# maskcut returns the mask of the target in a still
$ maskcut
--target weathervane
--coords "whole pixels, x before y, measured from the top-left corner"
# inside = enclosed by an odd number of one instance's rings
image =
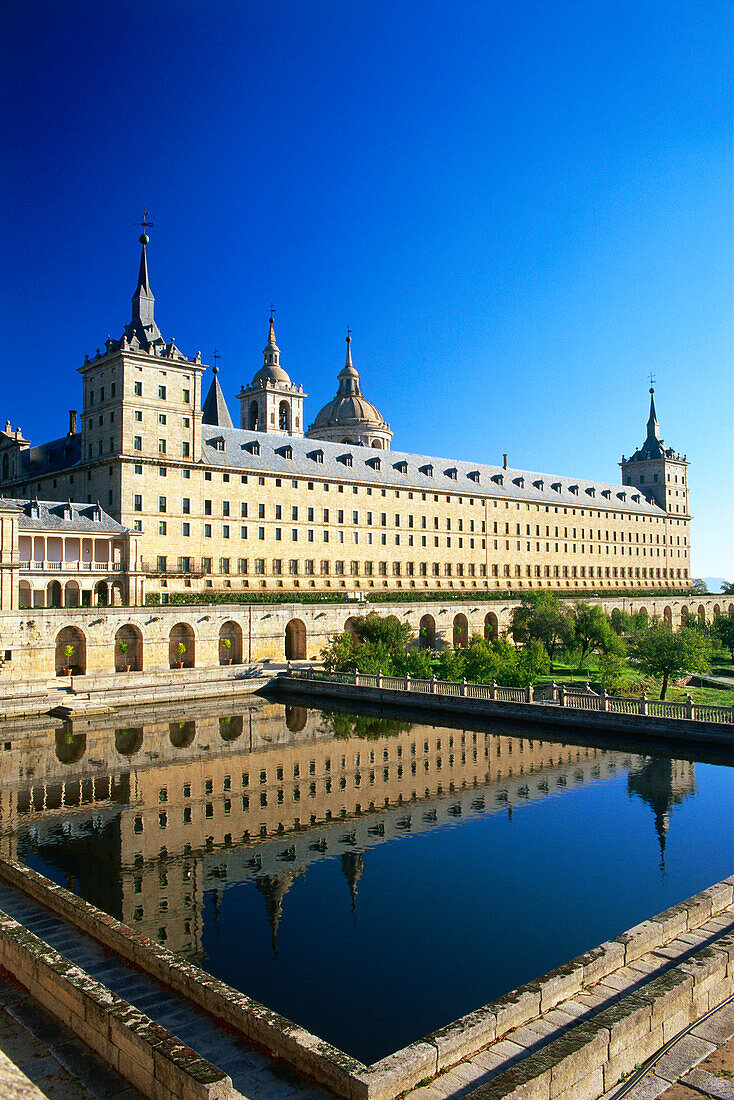
[[[217,374],[219,370],[218,365],[218,360],[222,357],[218,351],[215,346],[213,354],[214,365],[213,369],[213,373]]]
[[[144,229],[153,227],[153,223],[147,220],[149,215],[149,211],[144,208],[142,218],[138,224]]]
[[[351,331],[352,331],[349,325],[347,325],[347,338],[350,338],[351,336]]]
[[[270,315],[271,319],[272,319],[276,310],[276,308],[272,302],[271,301],[270,308]]]
[[[648,379],[651,387],[653,386],[656,380],[654,374],[651,372]]]

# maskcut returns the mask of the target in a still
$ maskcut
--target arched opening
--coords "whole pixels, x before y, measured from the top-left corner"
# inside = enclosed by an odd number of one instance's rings
[[[713,606],[713,615],[714,619],[718,618],[721,614],[721,609],[718,603]]]
[[[499,635],[498,618],[494,612],[490,612],[485,615],[484,624],[484,636],[487,641],[493,641],[497,639]]]
[[[377,439],[373,439],[370,446],[374,449],[383,449],[383,445],[381,440]]]
[[[289,731],[294,732],[300,732],[305,728],[307,720],[307,710],[304,706],[286,705],[285,710],[285,715],[286,725]]]
[[[32,592],[29,582],[25,581],[21,581],[19,585],[19,605],[20,609],[30,608],[32,605]]]
[[[188,747],[193,743],[196,733],[196,725],[194,721],[177,722],[169,723],[169,738],[173,746],[177,748],[184,748]]]
[[[686,605],[683,605],[681,609],[680,615],[681,619],[681,625],[686,625],[688,621],[689,617],[689,610]]]
[[[663,617],[664,621],[668,626],[672,628],[672,610],[669,605],[664,608]]]
[[[62,588],[60,582],[54,580],[50,582],[47,587],[47,606],[53,608],[60,608],[62,605]]]
[[[66,582],[64,593],[64,605],[67,607],[78,607],[81,605],[80,590],[80,586],[78,582],[74,580],[70,580]]]
[[[243,731],[243,715],[221,716],[219,722],[219,733],[223,741],[228,742],[233,742],[239,738]]]
[[[291,619],[286,626],[285,639],[285,656],[287,660],[306,660],[306,628],[304,623],[299,619]]]
[[[241,627],[235,622],[230,620],[225,622],[219,630],[219,665],[238,664],[242,663],[242,645],[243,639]]]
[[[195,637],[192,629],[188,624],[179,623],[172,628],[169,637],[169,668],[195,668]]]
[[[56,731],[55,736],[55,755],[62,764],[73,764],[82,759],[86,750],[86,735],[82,733],[74,734],[70,728],[63,728]]]
[[[131,624],[125,624],[117,630],[115,637],[115,672],[132,671],[143,671],[143,652],[142,635],[139,629]]]
[[[55,669],[56,675],[66,675],[70,673],[76,675],[84,675],[86,671],[86,642],[83,633],[75,627],[67,626],[62,629],[56,637],[55,650]]]
[[[143,727],[127,727],[115,730],[115,747],[117,752],[122,755],[128,757],[132,756],[142,748],[143,740]]]
[[[468,622],[466,617],[463,613],[459,613],[454,617],[453,626],[453,642],[454,648],[464,648],[468,646],[469,642]]]
[[[358,645],[358,638],[355,629],[355,618],[351,615],[346,621],[344,625],[344,632],[349,634],[351,640],[352,648],[356,649]]]
[[[698,608],[698,620],[701,625],[706,625],[706,618],[705,609],[704,605],[700,604]]]
[[[96,606],[104,607],[109,606],[109,587],[106,581],[100,581],[95,585],[94,592],[94,601]]]
[[[280,431],[290,432],[291,428],[291,424],[290,407],[288,401],[281,401],[279,405],[278,420]]]
[[[436,626],[434,617],[428,613],[422,616],[419,625],[419,649],[434,649],[436,640]]]
[[[259,415],[258,402],[253,400],[250,404],[249,408],[248,425],[250,430],[258,430]]]

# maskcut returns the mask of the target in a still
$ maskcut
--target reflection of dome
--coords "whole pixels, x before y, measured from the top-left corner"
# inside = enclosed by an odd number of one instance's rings
[[[351,337],[347,335],[346,365],[338,375],[339,383],[336,397],[321,409],[306,435],[312,438],[321,438],[337,442],[362,444],[379,448],[388,448],[392,434],[389,427],[376,407],[363,396],[360,387],[360,377],[353,365],[351,355]]]
[[[282,914],[282,903],[285,895],[296,878],[296,874],[292,872],[283,872],[257,876],[255,880],[256,887],[265,898],[268,918],[272,931],[272,943],[273,951],[277,953],[276,939],[279,925]]]
[[[363,852],[357,851],[347,851],[342,854],[342,870],[348,882],[352,901],[352,911],[356,910],[356,905],[357,885],[365,869]]]
[[[643,757],[637,767],[630,770],[628,777],[628,793],[636,796],[649,805],[655,814],[655,826],[661,853],[661,868],[664,867],[664,857],[666,837],[669,828],[670,810],[674,807],[695,794],[695,767],[690,762],[659,757]]]

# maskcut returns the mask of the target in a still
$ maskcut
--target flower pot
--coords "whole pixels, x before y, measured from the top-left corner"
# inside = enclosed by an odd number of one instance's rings
[[[72,668],[64,668],[62,671],[62,675],[67,676],[71,676],[72,672]]]
[[[183,663],[182,661],[178,661],[177,663],[176,661],[175,667],[178,669],[182,669],[183,667]]]
[[[232,659],[230,658],[225,658],[225,664],[227,665],[231,665],[232,663]]]
[[[128,664],[123,666],[123,671],[127,673],[129,673],[131,668],[132,667]]]

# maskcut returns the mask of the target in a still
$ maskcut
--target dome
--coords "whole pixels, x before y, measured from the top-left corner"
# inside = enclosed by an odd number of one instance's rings
[[[360,377],[352,362],[351,355],[351,337],[347,335],[347,350],[345,366],[338,376],[339,381],[338,392],[334,399],[321,409],[310,429],[308,434],[331,430],[346,431],[354,433],[378,431],[383,434],[390,431],[378,409],[362,395],[360,387]]]
[[[269,320],[269,334],[268,343],[263,352],[264,356],[264,364],[255,375],[251,384],[254,387],[269,385],[292,386],[291,379],[285,370],[281,367],[279,362],[280,352],[275,340],[274,327],[274,320],[272,315]]]

